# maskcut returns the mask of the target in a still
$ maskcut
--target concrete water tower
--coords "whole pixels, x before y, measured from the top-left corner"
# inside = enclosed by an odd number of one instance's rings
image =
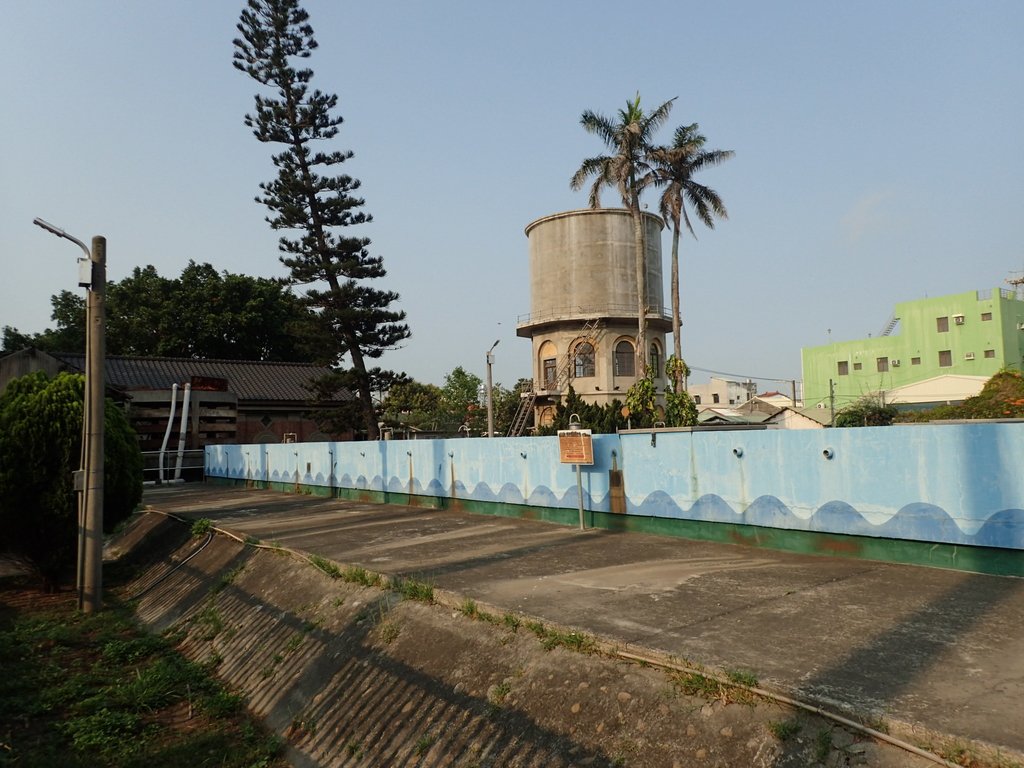
[[[636,380],[637,295],[633,222],[628,209],[583,209],[554,214],[533,221],[524,229],[529,241],[531,312],[519,318],[516,335],[532,339],[534,391],[526,398],[534,408],[534,424],[550,423],[556,405],[571,385],[584,400],[601,406],[615,399],[624,400],[626,391]],[[659,391],[664,389],[665,335],[671,328],[671,319],[664,307],[662,284],[661,234],[664,224],[660,217],[644,212],[643,217],[646,255],[647,359]]]

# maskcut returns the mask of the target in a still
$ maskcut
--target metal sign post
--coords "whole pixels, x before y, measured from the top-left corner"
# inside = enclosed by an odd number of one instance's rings
[[[574,464],[576,470],[578,505],[580,530],[585,530],[585,524],[582,491],[582,481],[581,466],[594,464],[593,453],[592,430],[582,428],[578,415],[572,414],[569,421],[569,429],[558,431],[560,455],[560,463],[567,463]]]

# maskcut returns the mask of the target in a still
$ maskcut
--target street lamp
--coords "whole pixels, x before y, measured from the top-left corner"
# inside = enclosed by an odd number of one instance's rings
[[[500,343],[500,339],[494,342],[486,354],[487,396],[487,411],[488,429],[487,436],[490,438],[494,436],[493,392],[492,379],[492,366],[494,361],[494,357],[492,353],[495,347]]]
[[[84,494],[79,523],[77,588],[79,609],[89,614],[102,609],[102,570],[104,474],[105,320],[106,238],[101,236],[93,236],[91,251],[83,242],[57,227],[36,217],[32,223],[59,237],[76,243],[86,256],[79,260],[79,285],[87,288],[86,303],[86,344],[85,405],[83,419],[83,452],[81,469],[76,474],[75,489]]]

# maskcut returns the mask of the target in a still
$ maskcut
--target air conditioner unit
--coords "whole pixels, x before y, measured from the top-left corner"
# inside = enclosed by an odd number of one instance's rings
[[[1020,330],[1024,330],[1024,322],[1018,322],[1017,325],[1017,329]]]
[[[972,352],[966,352],[964,356],[965,361],[966,360],[974,360],[976,355]]]
[[[891,360],[891,365],[894,367],[900,367],[901,363],[902,362],[898,359],[895,359]]]
[[[826,405],[822,402],[818,402],[816,406],[817,409],[825,409]]]
[[[965,321],[964,315],[957,314],[959,315],[953,315],[953,320],[956,325],[963,325]]]

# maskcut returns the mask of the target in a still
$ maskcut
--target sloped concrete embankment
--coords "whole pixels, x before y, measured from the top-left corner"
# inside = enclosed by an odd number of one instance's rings
[[[248,546],[223,535],[193,538],[184,524],[155,513],[142,514],[117,545],[123,556],[143,567],[127,594],[137,600],[137,615],[152,630],[171,634],[190,658],[208,663],[218,676],[248,697],[249,707],[288,740],[290,761],[297,766],[668,766],[924,766],[932,763],[893,748],[857,738],[825,720],[755,699],[742,700],[698,679],[675,676],[658,669],[558,647],[559,642],[541,642],[524,617],[492,615],[487,621],[456,595],[440,595],[436,604],[402,598],[397,592],[336,579],[291,552]]]

